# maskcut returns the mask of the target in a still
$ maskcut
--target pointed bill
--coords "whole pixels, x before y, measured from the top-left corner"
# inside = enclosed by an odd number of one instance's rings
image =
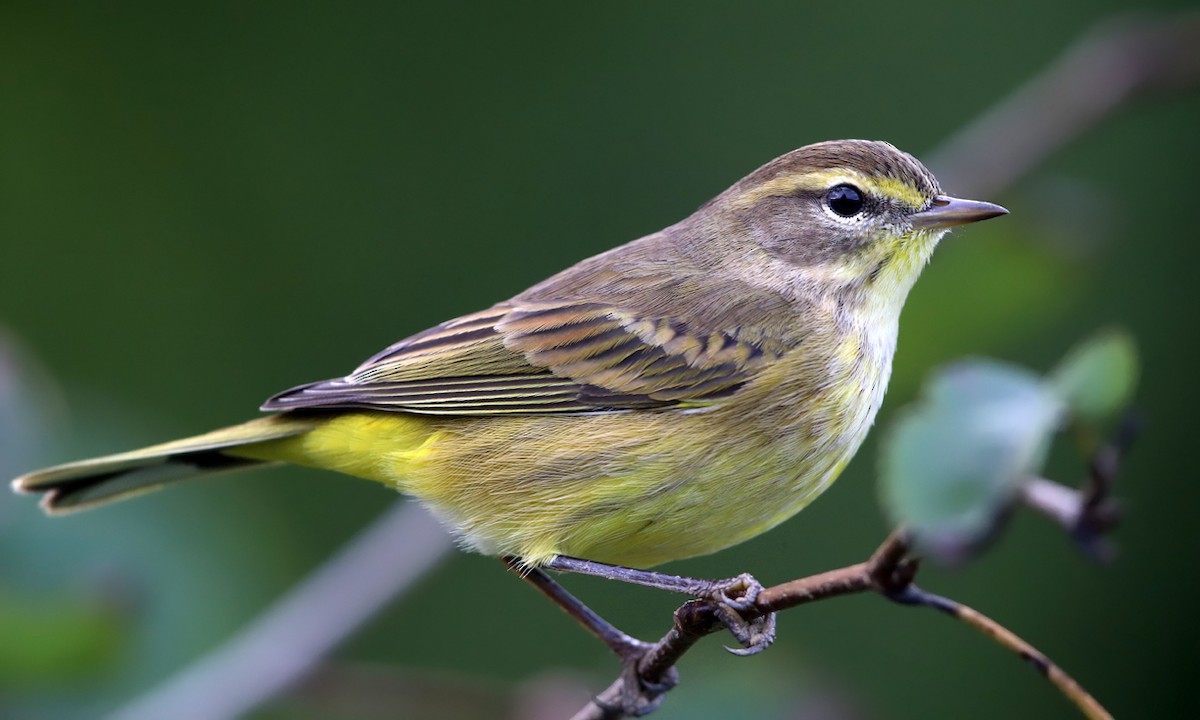
[[[910,217],[913,227],[920,229],[934,229],[947,228],[992,218],[1009,213],[1004,207],[988,202],[961,199],[938,194],[930,207],[923,211],[916,213]]]

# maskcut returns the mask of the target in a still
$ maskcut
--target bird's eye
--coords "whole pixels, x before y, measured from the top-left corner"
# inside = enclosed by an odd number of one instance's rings
[[[826,203],[833,212],[842,217],[849,218],[859,214],[863,209],[865,202],[862,194],[854,185],[842,184],[830,189],[826,196]]]

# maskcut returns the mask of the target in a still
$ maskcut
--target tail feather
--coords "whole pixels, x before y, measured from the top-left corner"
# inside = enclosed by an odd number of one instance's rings
[[[270,462],[224,454],[228,449],[299,435],[310,431],[320,422],[314,417],[283,414],[258,419],[239,425],[184,439],[123,453],[70,463],[30,473],[13,481],[13,489],[25,493],[43,493],[42,506],[50,514],[60,514],[79,510],[153,490],[166,484],[191,477],[261,465]]]

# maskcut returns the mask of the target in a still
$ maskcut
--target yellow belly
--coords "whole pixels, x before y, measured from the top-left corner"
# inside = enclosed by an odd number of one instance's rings
[[[446,417],[374,412],[352,412],[334,416],[311,434],[266,443],[245,454],[326,468],[383,482],[425,502],[467,545],[489,554],[515,555],[534,565],[560,554],[637,567],[710,553],[753,537],[795,514],[831,483],[856,451],[875,416],[891,361],[862,351],[860,342],[847,343],[814,367],[811,357],[784,358],[723,404],[711,408],[581,414]]]

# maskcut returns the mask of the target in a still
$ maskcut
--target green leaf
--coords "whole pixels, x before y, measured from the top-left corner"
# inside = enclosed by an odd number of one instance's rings
[[[1072,350],[1050,375],[1050,383],[1074,416],[1086,421],[1096,422],[1103,421],[1127,405],[1136,386],[1138,373],[1138,362],[1135,344],[1131,336],[1123,330],[1111,329],[1099,333]]]
[[[955,560],[987,536],[1027,476],[1040,468],[1063,408],[1060,400],[1039,377],[1023,369],[992,361],[979,360],[956,364],[935,375],[927,385],[922,399],[899,418],[885,437],[882,449],[881,487],[884,503],[893,521],[910,528],[920,548],[943,561]]]

